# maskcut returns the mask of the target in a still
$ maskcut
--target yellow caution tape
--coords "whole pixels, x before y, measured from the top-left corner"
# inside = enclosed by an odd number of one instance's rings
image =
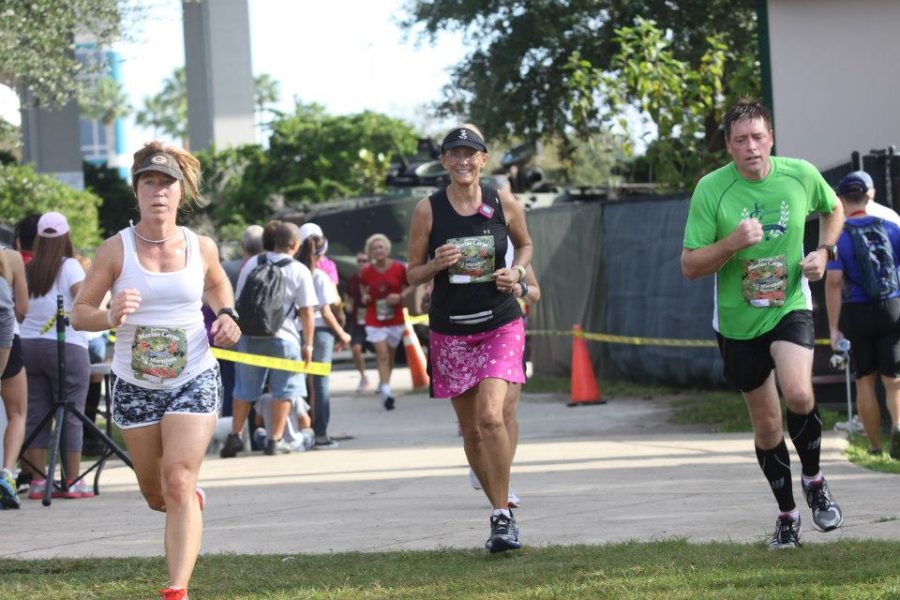
[[[405,317],[407,322],[413,325],[424,324],[429,324],[429,318],[427,314],[412,316],[406,314]]]
[[[57,313],[54,313],[52,317],[44,324],[40,331],[40,336],[46,333],[55,325],[57,318]],[[63,315],[68,318],[69,316],[69,312],[64,312]]]
[[[528,330],[525,335],[550,335],[580,337],[592,341],[632,345],[647,345],[681,347],[717,347],[716,340],[680,339],[652,338],[584,332],[578,332],[571,330]],[[818,339],[814,342],[818,345],[830,345],[830,339]]]
[[[308,366],[302,361],[239,352],[213,347],[212,352],[217,358],[254,366],[322,376],[327,376],[332,372],[331,363],[310,362]]]
[[[315,362],[311,362],[307,368],[304,362],[288,359],[238,352],[215,347],[210,347],[211,351],[216,358],[255,366],[308,374],[325,376],[330,375],[332,368],[331,364]],[[115,341],[115,335],[110,335],[109,339],[113,344]]]

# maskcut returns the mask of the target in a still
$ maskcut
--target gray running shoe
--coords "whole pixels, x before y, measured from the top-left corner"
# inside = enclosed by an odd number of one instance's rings
[[[519,530],[514,517],[510,510],[510,518],[503,515],[492,515],[490,520],[491,526],[491,534],[485,544],[486,549],[493,553],[498,553],[513,549],[519,549],[522,545],[519,539]]]
[[[291,446],[282,438],[278,440],[268,439],[265,446],[264,453],[265,455],[288,454],[292,452]]]
[[[776,528],[774,533],[768,544],[769,550],[779,550],[797,548],[801,546],[800,540],[801,530],[801,521],[799,517],[796,520],[789,515],[779,515],[776,521]]]
[[[323,436],[321,437],[316,437],[314,444],[311,448],[321,450],[335,449],[339,447],[338,442],[331,438],[327,436]]]
[[[244,444],[240,436],[234,433],[229,433],[220,452],[220,458],[228,458],[235,457],[238,452],[242,452],[244,449]]]
[[[814,524],[819,531],[827,532],[835,529],[842,524],[843,518],[841,509],[832,497],[829,486],[823,477],[821,482],[809,484],[803,484],[803,491],[808,504],[812,511]]]

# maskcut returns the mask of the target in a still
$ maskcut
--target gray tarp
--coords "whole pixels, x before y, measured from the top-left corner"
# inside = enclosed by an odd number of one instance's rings
[[[711,326],[713,298],[713,278],[690,282],[681,275],[680,262],[683,229],[689,200],[684,197],[617,202],[565,205],[528,212],[528,222],[535,249],[533,262],[542,290],[542,302],[533,310],[529,330],[567,330],[579,322],[585,331],[654,338],[714,339]],[[598,374],[617,370],[631,379],[686,384],[722,384],[722,363],[716,348],[670,347],[589,342],[588,346]],[[539,335],[530,340],[535,371],[542,374],[569,375],[571,360],[571,338]]]
[[[606,298],[602,284],[602,259],[601,254],[602,204],[588,204],[568,204],[530,211],[527,215],[529,231],[535,248],[532,263],[542,291],[542,300],[532,310],[528,328],[539,330],[570,330],[574,324],[580,324],[585,331],[603,331]],[[570,371],[571,353],[571,337],[541,335],[530,338],[531,358],[536,372],[547,375],[568,375]],[[599,344],[588,344],[594,365],[600,366],[603,349]]]

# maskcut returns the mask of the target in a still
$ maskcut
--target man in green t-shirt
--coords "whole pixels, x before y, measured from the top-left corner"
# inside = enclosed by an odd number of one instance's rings
[[[789,455],[782,429],[781,408],[775,376],[776,371],[787,409],[787,428],[802,464],[802,487],[816,527],[825,532],[839,527],[844,518],[820,470],[821,419],[815,403],[811,378],[814,342],[811,296],[808,283],[822,278],[843,226],[843,209],[828,185],[814,166],[803,160],[770,156],[774,140],[770,112],[759,101],[743,99],[728,111],[723,120],[726,148],[733,161],[701,178],[692,197],[683,241],[682,272],[690,279],[716,275],[714,327],[723,359],[726,379],[742,392],[753,424],[757,458],[781,509],[769,547],[775,549],[799,547],[800,515],[794,502]],[[819,212],[819,248],[803,256],[803,238],[807,215]]]

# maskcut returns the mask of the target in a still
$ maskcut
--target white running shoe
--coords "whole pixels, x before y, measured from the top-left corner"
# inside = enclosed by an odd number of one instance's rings
[[[509,508],[519,508],[521,504],[521,500],[520,499],[511,487],[510,487],[508,491],[507,503]]]

